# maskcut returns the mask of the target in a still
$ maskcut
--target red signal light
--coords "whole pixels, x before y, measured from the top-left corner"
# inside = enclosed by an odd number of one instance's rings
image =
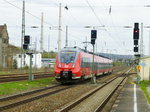
[[[133,39],[136,40],[137,39],[138,41],[139,37],[139,29],[135,29],[134,27],[133,35]]]

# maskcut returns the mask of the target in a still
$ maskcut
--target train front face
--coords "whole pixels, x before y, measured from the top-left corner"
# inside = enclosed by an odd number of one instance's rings
[[[56,59],[56,63],[54,73],[55,71],[55,77],[57,81],[64,83],[69,82],[73,82],[71,81],[76,80],[80,78],[80,64],[79,51],[78,51],[74,49],[64,49],[66,50],[61,50],[58,54],[57,58]]]

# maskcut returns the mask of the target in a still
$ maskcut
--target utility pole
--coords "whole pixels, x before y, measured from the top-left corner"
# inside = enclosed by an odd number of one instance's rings
[[[143,45],[143,23],[141,23],[141,34],[140,47],[140,52],[142,58],[144,54],[143,53],[144,48]]]
[[[48,57],[50,58],[50,35],[48,35],[48,54],[49,56]]]
[[[59,19],[58,32],[58,53],[61,49],[61,2],[59,5]]]
[[[41,41],[40,39],[41,48],[40,49],[42,53],[43,51],[43,11],[41,14]]]
[[[22,66],[23,58],[24,58],[23,55],[24,54],[23,51],[24,53],[23,46],[23,42],[25,34],[25,1],[23,0],[23,4],[22,15],[22,27],[21,40],[21,66],[20,66],[22,70]]]
[[[92,43],[87,41],[87,37],[86,36],[86,40],[82,43],[85,44],[85,51],[87,51],[87,47],[88,43]]]
[[[37,45],[37,37],[35,40],[35,50],[34,48],[35,54],[35,71],[37,67],[37,62],[36,64],[37,58],[37,51],[36,53],[37,49],[36,51]]]
[[[149,32],[149,57],[150,55],[150,30]]]
[[[65,47],[69,46],[68,45],[68,26],[66,26],[66,42]]]
[[[86,36],[85,47],[86,52],[87,50],[87,38]]]

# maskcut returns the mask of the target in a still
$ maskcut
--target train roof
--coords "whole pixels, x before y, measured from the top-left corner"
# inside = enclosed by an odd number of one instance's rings
[[[62,51],[67,50],[71,50],[79,52],[82,51],[86,53],[92,54],[93,56],[93,52],[87,51],[78,47],[74,46],[76,47],[64,47],[62,50]],[[98,56],[112,60],[109,58],[104,56],[94,53],[94,55]]]

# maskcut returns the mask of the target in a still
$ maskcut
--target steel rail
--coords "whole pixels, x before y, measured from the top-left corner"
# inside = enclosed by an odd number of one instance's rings
[[[6,110],[20,105],[30,102],[34,100],[36,100],[47,96],[52,95],[65,90],[70,88],[73,86],[67,86],[67,87],[56,90],[42,94],[36,96],[30,97],[32,98],[22,99],[24,100],[14,102],[10,104],[5,104],[7,105],[0,106],[0,111]],[[9,100],[15,100],[15,99],[20,97],[20,98],[28,95],[32,95],[32,94],[47,90],[47,89],[51,89],[60,86],[58,85],[50,87],[49,87],[33,91],[29,92],[28,92],[21,94],[16,95],[7,97],[5,98],[1,98],[0,100],[1,102]]]
[[[13,99],[24,96],[28,95],[39,92],[44,91],[48,89],[50,89],[60,86],[60,84],[52,86],[39,89],[30,91],[28,92],[26,92],[18,94],[5,97],[1,98],[0,97],[0,102],[8,100]]]
[[[125,83],[127,79],[127,77],[125,76],[120,82],[110,93],[103,101],[95,110],[94,112],[98,112],[102,111],[102,110],[106,104],[107,104],[110,99],[118,89],[121,85],[123,89],[123,86]],[[129,69],[124,75],[127,75],[130,71],[132,69]]]
[[[71,103],[66,105],[57,111],[62,112],[67,112],[68,111],[80,103],[86,99],[90,96],[92,95],[107,85],[122,75],[125,75],[125,73],[123,73],[119,76],[115,77],[112,79],[106,82],[100,86],[89,92],[77,99],[73,102],[71,102]],[[129,70],[128,69],[128,71],[129,71]]]
[[[21,74],[12,74],[0,75],[0,78],[4,78],[7,77],[5,78],[9,77],[13,77],[24,76],[28,76],[28,73],[25,73]],[[51,72],[40,72],[36,73],[33,73],[33,75],[38,75],[45,74],[49,75],[48,74],[50,75],[54,73]]]
[[[127,80],[126,76],[125,79],[124,77],[122,81],[121,79],[121,81],[109,94],[103,101],[95,110],[94,112],[100,112],[108,102],[113,95],[120,86],[123,86],[122,82],[123,83],[126,78]]]
[[[22,76],[18,76],[4,77],[0,77],[0,83],[9,82],[16,81],[27,80],[28,78],[27,74],[26,76],[24,75]],[[39,75],[34,75],[34,78],[37,79],[51,77],[53,77],[53,75],[47,74],[43,74]]]

